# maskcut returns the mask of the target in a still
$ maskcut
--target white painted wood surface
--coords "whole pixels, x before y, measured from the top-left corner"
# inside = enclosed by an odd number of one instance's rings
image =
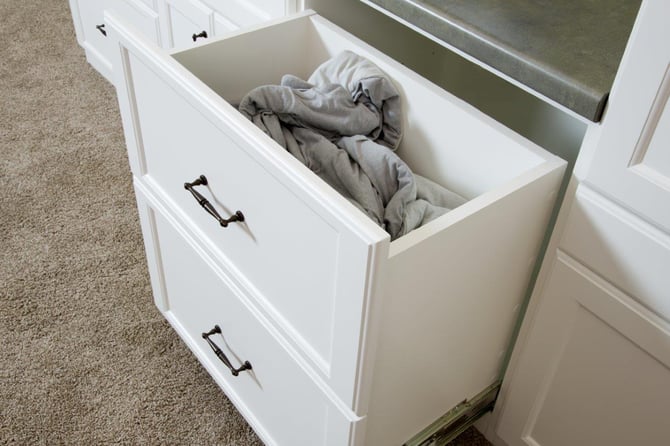
[[[642,2],[640,20],[634,30],[613,89],[606,119],[603,123],[603,135],[598,144],[586,178],[585,183],[611,198],[666,232],[670,232],[670,108],[668,101],[670,94],[670,31],[667,20],[670,15],[670,4],[666,1],[651,0]]]
[[[70,7],[72,11],[78,41],[85,51],[88,62],[109,81],[112,75],[112,68],[110,60],[112,48],[111,43],[95,26],[104,24],[103,17],[104,10],[112,4],[112,0],[103,0],[98,2],[81,0],[70,0]]]
[[[214,10],[205,4],[197,0],[159,0],[159,5],[160,15],[162,22],[163,40],[166,44],[166,48],[186,48],[192,46],[197,42],[193,40],[193,35],[199,34],[204,31],[210,38],[214,33]],[[206,38],[201,36],[201,40]]]
[[[270,331],[297,354],[294,360],[333,403],[374,421],[366,431],[365,421],[356,424],[352,439],[338,444],[400,444],[466,397],[471,397],[498,379],[504,350],[514,326],[517,307],[523,297],[566,163],[499,125],[491,119],[311,12],[237,32],[171,55],[160,50],[111,14],[105,17],[120,48],[116,82],[132,167],[139,188],[148,190],[189,236],[194,250],[203,252],[239,291],[238,298],[270,325]],[[269,83],[281,74],[292,73],[305,77],[321,63],[344,49],[351,49],[378,64],[400,86],[406,100],[406,134],[400,153],[410,156],[415,169],[470,197],[470,202],[390,244],[388,235],[230,106],[252,87]],[[245,214],[245,222],[223,229],[195,203],[182,184],[205,173],[210,184],[201,191],[226,216],[239,209]],[[158,301],[174,324],[190,316],[172,312],[169,287],[188,287],[191,282],[184,274],[164,280],[179,283],[157,287]],[[161,231],[146,230],[155,220],[144,218],[143,226],[154,263],[153,274],[160,274],[171,256],[149,246],[163,243]],[[435,124],[434,108],[449,115],[454,125],[447,131]],[[470,323],[474,324],[467,343],[456,342]],[[434,355],[447,342],[450,354]],[[410,379],[414,382],[403,391],[396,386]],[[464,324],[439,324],[443,318]],[[247,48],[259,48],[252,58]],[[394,403],[402,392],[402,407]]]
[[[662,320],[570,257],[559,252],[551,276],[544,292],[544,304],[532,321],[536,327],[526,346],[527,353],[513,378],[512,386],[497,432],[509,445],[542,445],[605,444],[609,445],[664,444],[670,434],[665,407],[670,396],[670,325]],[[519,411],[517,405],[526,399],[527,410]]]
[[[89,63],[107,79],[111,82],[113,78],[113,68],[111,63],[113,47],[111,42],[95,26],[104,25],[103,14],[105,10],[113,10],[124,18],[125,22],[144,34],[159,46],[166,48],[187,48],[193,46],[192,35],[206,30],[208,36],[219,35],[290,13],[297,11],[296,0],[138,0],[69,0],[70,7],[78,42],[84,49]]]
[[[105,9],[114,9],[116,13],[122,15],[127,23],[143,33],[157,45],[161,44],[157,12],[145,2],[140,0],[106,0],[100,1],[78,0],[70,0],[70,4],[76,33],[79,44],[84,48],[88,62],[107,79],[112,81],[112,58],[113,44],[96,26],[105,24],[103,14]]]
[[[666,233],[588,188],[583,188],[579,190],[561,241],[561,248],[582,263],[587,265],[600,276],[605,277],[614,285],[666,320],[670,322],[670,251],[670,235]]]
[[[555,195],[563,170],[545,166],[543,170],[534,172],[535,179],[526,178],[523,186],[517,185],[508,193],[502,193],[480,208],[458,215],[460,208],[452,211],[454,220],[439,229],[432,227],[432,234],[410,248],[393,252],[389,262],[381,322],[367,422],[368,435],[366,444],[398,444],[400,439],[408,440],[416,433],[416,426],[426,426],[465,399],[473,397],[500,378],[501,371],[519,311],[555,199]]]
[[[297,352],[296,364],[303,367],[330,400],[376,422],[366,431],[364,421],[356,425],[352,444],[390,444],[403,442],[458,402],[473,396],[498,378],[501,356],[514,325],[516,309],[524,294],[565,163],[532,144],[363,43],[310,12],[214,40],[170,57],[111,15],[106,17],[121,48],[117,84],[132,168],[139,186],[152,192],[174,218],[187,228],[194,250],[208,254],[243,295],[242,299],[272,325],[272,331]],[[409,155],[419,172],[439,172],[437,179],[472,198],[466,205],[390,244],[388,235],[228,105],[254,86],[268,83],[280,74],[295,73],[305,77],[322,62],[343,49],[351,49],[373,60],[401,86],[407,105],[406,136],[400,153],[423,151],[424,157]],[[246,223],[222,230],[210,216],[203,212],[182,185],[205,173],[210,183],[202,192],[225,215],[242,209]],[[444,314],[446,319],[478,321],[468,344],[450,342],[450,355],[433,355],[443,342],[463,335],[453,324],[428,323]],[[404,399],[404,411],[383,406],[399,391],[395,384],[415,378]],[[446,112],[458,124],[447,132],[435,124],[431,106]],[[183,276],[153,281],[157,294],[165,293],[175,279],[185,288],[190,282]],[[169,296],[156,299],[174,322],[182,323]],[[153,247],[148,259],[164,266],[171,261]],[[161,245],[162,236],[145,221],[144,231]],[[407,376],[417,357],[428,365]],[[476,167],[484,168],[481,158],[499,160],[479,174]],[[423,401],[429,393],[445,396],[450,396]],[[401,316],[403,331],[395,331],[395,323]],[[492,270],[481,280],[482,265]],[[155,274],[162,269],[156,265],[149,268]],[[397,362],[411,358],[409,367]]]
[[[368,293],[369,258],[388,235],[322,182],[288,154],[273,147],[267,148],[269,139],[219,97],[215,117],[207,113],[207,98],[214,95],[206,88],[200,87],[205,98],[192,94],[193,81],[169,75],[170,69],[181,68],[168,56],[149,55],[135,37],[124,43],[132,48],[123,58],[125,71],[131,82],[120,104],[131,140],[128,145],[139,150],[130,157],[137,162],[132,170],[160,193],[205,242],[206,246],[236,278],[259,308],[267,314],[344,401],[351,405],[356,384],[360,336]],[[225,216],[239,209],[246,215],[244,224],[232,224],[224,230],[200,207],[182,185],[205,173],[211,185],[202,192]],[[267,155],[279,157],[289,166],[277,165]],[[252,136],[240,135],[240,129],[252,130]],[[315,184],[317,191],[305,186],[305,182]],[[155,72],[161,72],[165,78],[156,77]]]
[[[270,325],[238,296],[241,292],[216,265],[178,225],[163,214],[142,187],[138,184],[137,193],[138,201],[147,236],[157,244],[151,250],[157,254],[157,269],[151,271],[161,283],[164,295],[163,314],[267,445],[314,445],[333,446],[347,444],[354,424],[360,420],[350,410],[342,411],[325,395],[286,349]],[[211,329],[218,324],[222,333],[210,337],[236,368],[248,360],[253,369],[241,372],[235,377],[219,359],[201,335]]]
[[[215,11],[214,16],[214,34],[218,36],[239,29],[239,25],[237,24],[228,17],[221,14]]]
[[[669,191],[666,184],[668,147],[663,145],[668,133],[667,102],[668,93],[667,68],[670,63],[668,18],[670,7],[666,1],[644,0],[621,65],[602,126],[589,132],[562,210],[509,367],[492,420],[489,438],[499,445],[542,445],[605,444],[609,445],[666,444],[670,433],[665,414],[670,395],[670,283],[667,276],[670,270]]]

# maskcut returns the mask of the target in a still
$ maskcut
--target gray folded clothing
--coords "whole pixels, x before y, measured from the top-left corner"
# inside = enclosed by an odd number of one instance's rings
[[[393,240],[405,234],[465,202],[464,198],[426,179],[412,173],[409,167],[394,152],[402,138],[402,116],[401,99],[395,86],[381,70],[369,61],[351,52],[345,51],[321,65],[306,82],[290,74],[283,77],[280,85],[268,85],[255,88],[244,97],[239,106],[239,110],[274,140],[386,230]]]

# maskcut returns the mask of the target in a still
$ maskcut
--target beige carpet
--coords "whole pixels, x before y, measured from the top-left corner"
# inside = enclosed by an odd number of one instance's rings
[[[181,444],[259,446],[260,441],[153,306],[122,132],[113,88],[86,63],[82,49],[77,45],[66,0],[0,0],[0,341],[0,444]],[[489,444],[471,428],[455,442],[456,446]]]

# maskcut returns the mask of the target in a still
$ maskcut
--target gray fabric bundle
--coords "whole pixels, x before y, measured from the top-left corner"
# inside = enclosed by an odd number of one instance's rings
[[[280,85],[268,85],[255,88],[244,97],[239,106],[239,110],[274,140],[386,230],[393,240],[465,202],[464,198],[426,179],[412,173],[409,167],[393,152],[399,145],[402,135],[402,113],[400,96],[393,84],[380,69],[369,61],[351,52],[345,51],[321,65],[306,82],[290,74],[283,77]]]

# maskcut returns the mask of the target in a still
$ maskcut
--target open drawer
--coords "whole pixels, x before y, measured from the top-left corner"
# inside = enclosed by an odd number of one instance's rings
[[[314,13],[306,12],[174,53],[165,52],[133,32],[111,14],[105,17],[119,46],[116,83],[133,173],[175,216],[243,292],[241,297],[273,323],[276,332],[300,354],[300,362],[330,395],[365,419],[351,439],[352,444],[400,444],[466,398],[470,398],[497,381],[561,179],[566,163],[538,147]],[[392,242],[386,232],[240,114],[233,105],[255,86],[278,83],[284,73],[307,79],[317,66],[346,49],[375,62],[395,83],[402,94],[404,109],[404,136],[397,153],[416,172],[469,199],[466,203]],[[241,210],[245,219],[223,228],[198,206],[183,184],[205,175],[208,183],[197,186],[201,196],[225,217]]]

